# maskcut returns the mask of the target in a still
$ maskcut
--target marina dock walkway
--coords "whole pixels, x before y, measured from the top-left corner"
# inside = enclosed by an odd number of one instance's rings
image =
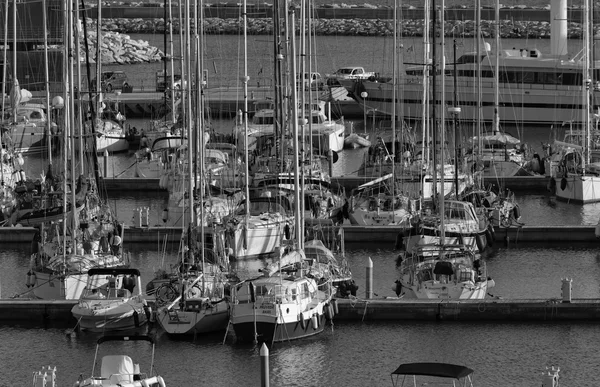
[[[533,322],[600,321],[600,299],[572,299],[568,302],[564,302],[560,299],[502,299],[488,298],[484,300],[464,300],[458,301],[436,300],[372,299],[353,299],[337,299],[337,313],[333,320],[344,321],[457,321],[470,322],[476,321],[503,322],[528,321]],[[73,300],[41,300],[14,298],[16,299],[0,299],[0,324],[7,325],[28,323],[33,324],[72,327],[77,324],[71,313],[71,309],[78,302]]]

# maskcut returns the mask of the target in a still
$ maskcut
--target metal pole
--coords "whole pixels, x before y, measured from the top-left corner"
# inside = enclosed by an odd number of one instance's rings
[[[371,258],[369,256],[366,268],[366,299],[371,299],[373,295],[373,262]]]
[[[265,343],[263,343],[260,349],[261,365],[261,387],[270,387],[269,374],[269,350]]]

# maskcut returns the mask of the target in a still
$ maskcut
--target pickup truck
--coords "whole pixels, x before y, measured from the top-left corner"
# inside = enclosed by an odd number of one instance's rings
[[[332,75],[328,76],[327,81],[327,85],[332,86],[339,85],[339,79],[367,79],[371,77],[375,77],[377,73],[365,71],[363,67],[355,66],[350,67],[343,67],[335,71]]]

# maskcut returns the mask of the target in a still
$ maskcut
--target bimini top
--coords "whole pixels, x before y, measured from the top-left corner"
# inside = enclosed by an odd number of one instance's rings
[[[458,365],[442,363],[409,363],[405,364],[401,364],[391,375],[414,375],[431,376],[458,379],[464,378],[473,373],[474,371],[467,367]]]

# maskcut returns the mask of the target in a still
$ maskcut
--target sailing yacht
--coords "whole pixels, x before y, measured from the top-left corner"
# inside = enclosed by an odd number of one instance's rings
[[[293,92],[292,99],[293,112],[288,118],[294,152],[293,166],[295,191],[293,236],[288,247],[279,249],[279,255],[271,266],[261,271],[261,277],[247,280],[235,286],[232,290],[231,321],[238,340],[247,341],[279,342],[311,336],[323,332],[327,313],[329,318],[333,318],[331,302],[335,291],[330,277],[322,277],[318,282],[314,275],[310,275],[305,265],[307,261],[304,251],[304,235],[301,214],[301,192],[299,169],[299,126],[296,113],[297,105],[296,100],[297,94]],[[291,79],[295,81],[296,67],[294,52],[295,42],[292,38],[290,59]],[[286,16],[286,24],[294,31],[294,16],[293,11]],[[279,18],[279,2],[274,3],[274,20]]]
[[[595,146],[595,134],[592,125],[592,119],[598,119],[593,117],[593,94],[596,87],[592,85],[594,66],[591,60],[593,49],[593,27],[590,14],[588,0],[585,4],[584,17],[582,62],[583,62],[582,74],[583,80],[580,91],[583,108],[580,115],[583,126],[583,134],[577,138],[583,141],[578,144],[563,143],[559,145],[558,162],[558,173],[552,177],[554,181],[553,185],[557,199],[579,203],[591,203],[600,201],[600,160],[592,160]]]
[[[73,143],[76,137],[75,102],[72,98],[75,85],[71,81],[73,75],[69,72],[65,78],[63,138],[64,144],[60,165],[62,169],[61,178],[54,172],[55,180],[46,181],[48,190],[55,193],[49,196],[54,202],[51,212],[46,208],[26,214],[28,224],[35,224],[38,228],[33,244],[34,250],[30,260],[30,268],[27,274],[27,282],[33,295],[38,298],[47,299],[79,299],[87,282],[88,271],[93,268],[114,267],[128,264],[127,258],[122,249],[124,226],[119,223],[100,194],[98,180],[99,175],[97,158],[95,153],[84,159],[82,151],[75,153]],[[71,28],[65,28],[65,41],[69,42],[64,48],[66,53],[72,49]],[[70,72],[74,68],[71,56],[66,55],[70,61],[66,67]],[[90,139],[95,140],[94,136],[79,136],[79,139]]]

